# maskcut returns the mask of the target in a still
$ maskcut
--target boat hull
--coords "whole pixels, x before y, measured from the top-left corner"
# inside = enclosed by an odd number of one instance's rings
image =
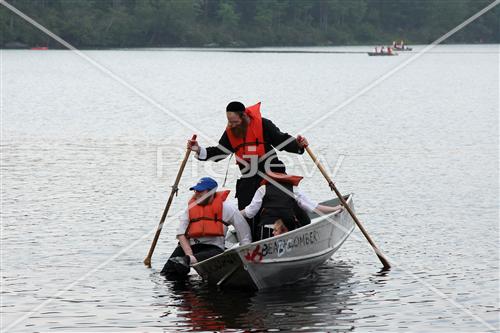
[[[371,56],[397,56],[398,54],[394,52],[393,53],[389,53],[385,52],[384,53],[376,52],[368,52],[368,55]]]
[[[262,240],[226,251],[221,254],[192,266],[208,283],[222,287],[264,289],[294,283],[308,276],[316,268],[322,264],[336,252],[354,229],[354,221],[345,209],[322,217],[312,214],[312,223],[282,235]],[[354,208],[351,194],[346,199],[350,207]],[[332,200],[327,203],[335,206],[339,201]]]

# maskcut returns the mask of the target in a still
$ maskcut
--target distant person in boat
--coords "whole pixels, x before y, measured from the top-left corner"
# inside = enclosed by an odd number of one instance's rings
[[[266,164],[282,163],[278,158],[274,147],[280,146],[279,149],[292,153],[303,154],[308,143],[305,137],[299,136],[295,138],[288,134],[283,132],[270,120],[262,117],[260,112],[261,102],[247,108],[242,102],[234,101],[228,104],[226,108],[227,124],[226,128],[219,140],[219,146],[201,147],[196,140],[189,140],[187,145],[189,149],[195,152],[198,160],[204,161],[208,160],[217,162],[227,157],[230,153],[234,153],[237,157],[236,163],[238,164],[242,177],[236,183],[236,195],[239,209],[245,208],[251,201],[262,179],[258,172],[265,173]]]
[[[309,199],[297,186],[303,177],[286,174],[284,165],[276,164],[271,166],[271,171],[266,175],[275,182],[263,180],[260,187],[257,190],[250,204],[242,210],[242,215],[250,219],[260,213],[259,225],[258,226],[260,232],[254,234],[254,240],[263,239],[271,237],[272,226],[277,222],[283,223],[287,230],[291,230],[310,223],[310,219],[304,211],[325,214],[333,212],[342,208],[342,206],[337,206],[333,207],[329,206],[321,205]]]
[[[387,53],[390,54],[392,54],[392,48],[390,47],[387,48]]]
[[[177,229],[177,238],[179,243],[162,269],[161,274],[172,280],[185,279],[190,271],[190,265],[209,258],[223,252],[225,245],[225,237],[228,225],[233,225],[236,231],[240,245],[251,243],[251,234],[249,226],[245,219],[234,204],[226,200],[230,191],[223,191],[217,192],[217,182],[209,177],[204,177],[194,186],[189,189],[195,191],[185,212],[181,215],[179,225]]]

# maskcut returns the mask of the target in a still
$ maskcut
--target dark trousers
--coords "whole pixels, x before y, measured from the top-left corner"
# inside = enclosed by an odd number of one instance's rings
[[[217,246],[208,244],[195,244],[191,246],[194,256],[198,262],[202,261],[214,256],[223,252],[223,250]],[[178,270],[176,269],[174,264],[170,260],[170,258],[179,257],[185,256],[185,252],[179,244],[176,248],[171,255],[162,269],[161,274],[167,276],[167,278],[178,279],[185,278],[188,274],[179,274]]]
[[[238,179],[236,185],[236,197],[238,201],[238,208],[241,210],[251,203],[252,200],[255,193],[259,187],[262,180],[261,176],[256,175],[256,176]]]
[[[236,185],[236,197],[238,201],[238,206],[239,210],[241,210],[251,203],[252,200],[255,193],[259,187],[262,180],[260,176],[256,175],[256,176],[238,179]],[[259,213],[253,218],[248,218],[246,219],[250,227],[253,241],[262,239],[261,236],[261,229],[258,225],[258,219]]]

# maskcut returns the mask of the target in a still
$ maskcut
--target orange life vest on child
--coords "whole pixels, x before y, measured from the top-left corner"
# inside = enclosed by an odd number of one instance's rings
[[[299,182],[304,178],[301,176],[297,176],[285,174],[283,173],[269,172],[265,175],[277,182],[281,183],[290,184],[293,186],[298,186]],[[261,185],[266,185],[264,184],[270,183],[265,179],[261,180]]]
[[[226,129],[226,133],[229,139],[231,145],[237,157],[244,159],[254,155],[259,156],[259,157],[265,155],[264,138],[263,134],[262,119],[260,111],[261,102],[256,104],[245,109],[245,113],[250,119],[247,129],[245,138],[239,138],[235,137],[228,126]]]
[[[231,192],[227,190],[225,191],[216,192],[212,203],[204,206],[200,205],[192,205],[195,201],[194,197],[189,200],[189,225],[186,231],[186,237],[190,238],[207,237],[224,236],[224,226],[225,222],[222,220],[223,212],[223,203]]]

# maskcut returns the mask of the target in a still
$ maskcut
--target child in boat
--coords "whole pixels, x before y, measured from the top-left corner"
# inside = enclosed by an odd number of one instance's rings
[[[285,233],[289,231],[287,227],[285,225],[282,219],[277,219],[279,220],[276,220],[273,226],[273,236],[276,236]]]
[[[168,280],[181,280],[186,278],[190,270],[190,265],[224,252],[226,234],[228,225],[233,225],[237,233],[240,245],[251,244],[251,234],[249,226],[234,203],[226,201],[229,191],[217,191],[217,182],[209,177],[204,177],[194,186],[190,188],[194,193],[185,212],[180,217],[180,222],[177,231],[178,246],[173,252],[161,272]]]

